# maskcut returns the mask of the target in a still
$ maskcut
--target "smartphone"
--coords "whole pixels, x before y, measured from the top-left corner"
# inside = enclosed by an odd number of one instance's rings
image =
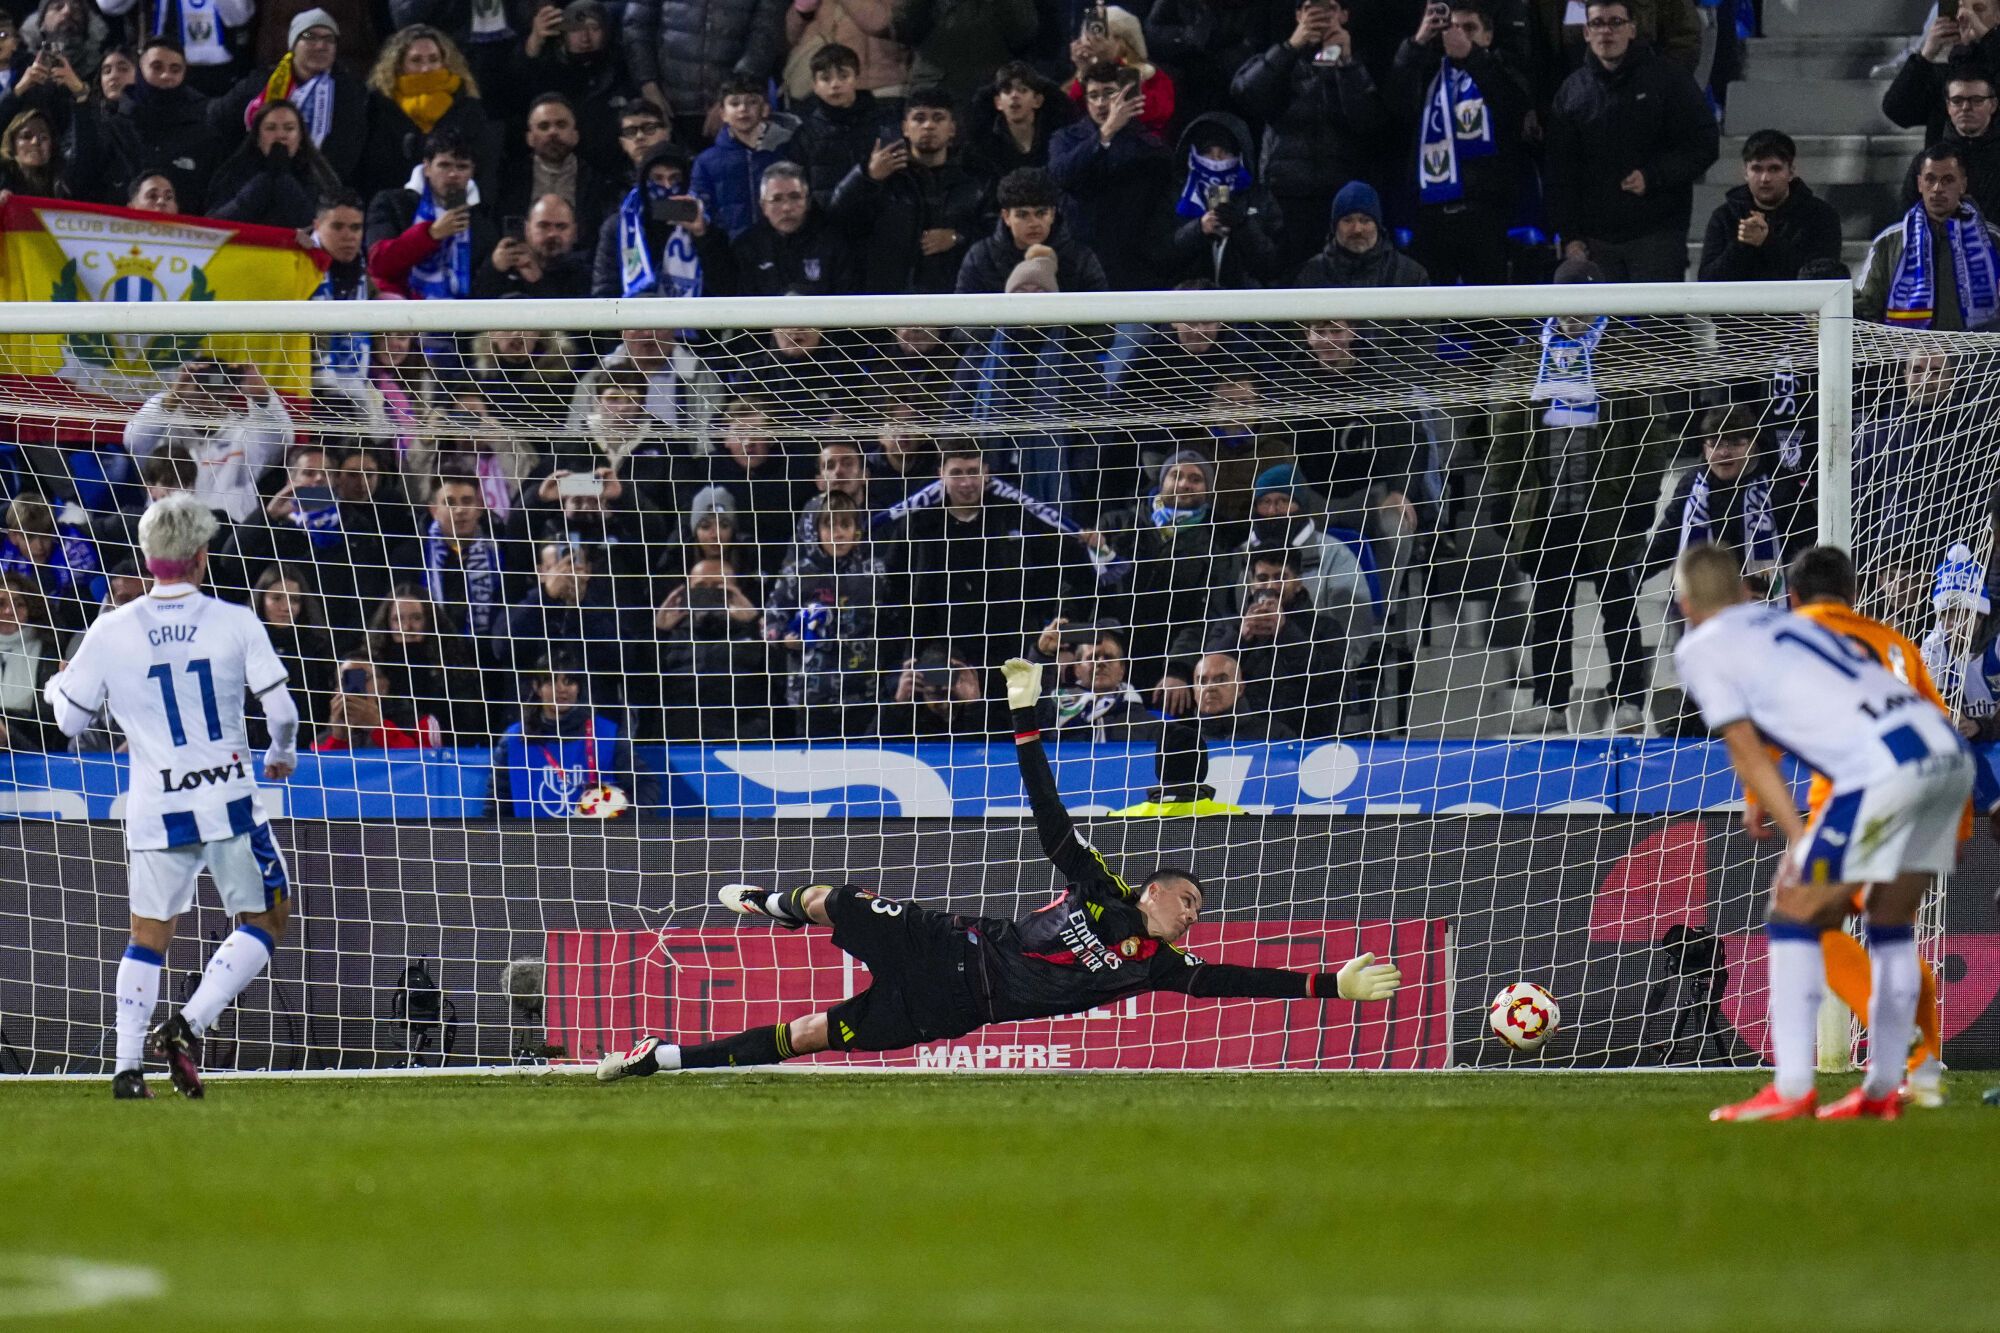
[[[1430,16],[1439,20],[1449,19],[1450,8],[1447,3],[1430,3],[1427,7]]]
[[[1313,62],[1318,65],[1335,66],[1339,65],[1344,57],[1344,47],[1340,42],[1332,41],[1325,44],[1313,57]]]
[[[701,215],[701,206],[698,200],[691,198],[668,198],[653,201],[650,207],[651,216],[656,221],[680,225],[698,221]]]
[[[468,201],[468,192],[462,187],[440,193],[437,200],[438,205],[441,210],[448,211],[465,207]]]
[[[237,387],[231,368],[215,362],[196,363],[193,373],[194,382],[210,394],[224,394]]]
[[[519,241],[525,240],[525,217],[521,215],[510,215],[503,220],[503,238]]]
[[[1960,7],[1959,0],[1938,0],[1938,13],[1940,18],[1955,19],[1959,16]]]
[[[1102,4],[1094,4],[1086,10],[1082,25],[1082,33],[1084,37],[1097,40],[1108,40],[1108,16],[1106,6]]]
[[[330,486],[313,486],[297,489],[293,494],[294,503],[302,510],[314,510],[332,507],[337,503]]]
[[[558,479],[557,493],[559,497],[578,496],[602,496],[606,485],[602,478],[588,474],[571,474]]]
[[[368,670],[362,667],[353,667],[343,670],[340,680],[341,693],[352,695],[366,693],[368,682]]]
[[[1097,642],[1100,636],[1100,630],[1095,624],[1066,624],[1059,633],[1059,641],[1061,646],[1072,649]]]

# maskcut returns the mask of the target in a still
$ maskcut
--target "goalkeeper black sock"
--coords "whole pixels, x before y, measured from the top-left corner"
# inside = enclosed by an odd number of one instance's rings
[[[753,1029],[730,1037],[698,1045],[682,1047],[680,1051],[680,1069],[694,1069],[774,1064],[793,1057],[787,1022]]]
[[[801,926],[811,924],[803,905],[803,896],[812,885],[787,891],[775,891],[767,894],[763,904],[766,914],[782,923]]]

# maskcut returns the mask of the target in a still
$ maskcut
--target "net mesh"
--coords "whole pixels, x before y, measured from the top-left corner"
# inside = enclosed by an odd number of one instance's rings
[[[1774,855],[1730,828],[1733,781],[1674,686],[1668,568],[1685,540],[1720,540],[1777,597],[1785,559],[1817,533],[1817,319],[1805,315],[1545,316],[1365,320],[1325,320],[1137,323],[1050,326],[921,323],[878,327],[314,333],[291,335],[7,335],[3,401],[15,439],[4,602],[36,673],[51,670],[104,607],[140,594],[133,529],[147,499],[189,488],[224,515],[208,585],[264,619],[304,716],[299,773],[262,789],[299,903],[292,937],[217,1030],[215,1068],[353,1068],[594,1058],[651,1030],[695,1041],[829,1007],[873,979],[824,934],[744,926],[714,903],[723,883],[848,882],[955,914],[1017,918],[1059,889],[1025,813],[996,667],[1017,654],[1044,664],[1043,724],[1065,799],[1109,861],[1135,883],[1159,864],[1192,865],[1210,896],[1187,944],[1205,959],[1323,971],[1364,950],[1398,959],[1406,989],[1381,1009],[1140,995],[1111,1008],[825,1062],[960,1067],[1396,1068],[1521,1062],[1486,1031],[1487,1000],[1517,979],[1548,987],[1564,1020],[1536,1061],[1561,1065],[1752,1064],[1763,1058],[1761,900]],[[1,835],[0,1069],[93,1073],[108,1067],[108,989],[126,924],[122,736],[115,717],[70,742],[8,666],[9,820]],[[1954,540],[1983,560],[1993,453],[1985,340],[1858,328],[1853,334],[1853,541],[1869,609],[1918,637],[1933,632],[1933,572]],[[179,1000],[227,925],[206,885],[168,960]],[[1238,814],[1178,818],[1195,799]]]

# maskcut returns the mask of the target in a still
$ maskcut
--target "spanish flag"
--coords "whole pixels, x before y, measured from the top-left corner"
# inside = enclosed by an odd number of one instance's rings
[[[286,229],[14,194],[0,208],[0,300],[15,302],[135,302],[235,300],[305,300],[321,283],[319,264]],[[182,362],[196,357],[255,362],[272,388],[286,395],[304,395],[311,385],[312,345],[308,335],[157,335],[95,332],[41,335],[0,335],[0,376],[59,376],[82,389],[126,398],[154,393]]]

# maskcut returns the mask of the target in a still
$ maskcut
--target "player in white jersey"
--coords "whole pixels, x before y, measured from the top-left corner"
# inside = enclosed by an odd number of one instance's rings
[[[45,694],[62,731],[73,736],[83,732],[106,703],[127,738],[131,765],[126,810],[132,936],[117,972],[114,1097],[147,1098],[142,1061],[147,1053],[166,1060],[176,1090],[200,1098],[200,1038],[267,963],[289,920],[288,874],[261,807],[245,723],[245,696],[259,701],[272,739],[263,762],[264,775],[281,780],[294,768],[298,712],[287,688],[287,675],[261,622],[246,608],[217,600],[199,591],[217,522],[211,510],[189,493],[162,499],[147,510],[138,524],[139,549],[155,582],[144,597],[99,616],[64,670],[49,680]],[[192,906],[198,877],[205,866],[236,926],[209,961],[200,985],[181,1011],[149,1030],[177,917]]]
[[[1752,802],[1745,819],[1753,836],[1767,835],[1766,814],[1790,845],[1773,890],[1768,920],[1769,1012],[1776,1080],[1749,1100],[1713,1111],[1716,1120],[1791,1119],[1813,1116],[1816,1024],[1825,984],[1820,931],[1839,924],[1857,889],[1864,889],[1873,987],[1868,1011],[1869,1061],[1863,1085],[1817,1114],[1825,1119],[1898,1117],[1897,1091],[1912,1038],[1921,976],[1913,932],[1918,906],[1933,877],[1953,868],[1960,821],[1973,781],[1973,763],[1959,732],[1939,709],[1841,635],[1775,606],[1750,602],[1735,555],[1711,544],[1684,552],[1677,573],[1679,603],[1691,627],[1674,653],[1682,684],[1723,742]],[[1776,744],[1831,780],[1833,794],[1807,825],[1766,744]]]

